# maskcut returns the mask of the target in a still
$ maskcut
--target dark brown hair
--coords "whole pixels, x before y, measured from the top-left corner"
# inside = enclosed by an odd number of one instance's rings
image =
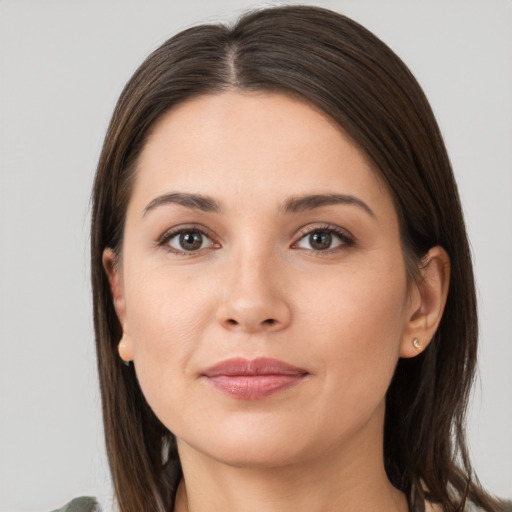
[[[439,128],[422,90],[403,62],[373,34],[342,15],[318,7],[288,6],[249,12],[232,27],[221,25],[201,25],[181,32],[152,53],[134,74],[123,91],[114,112],[103,147],[94,184],[91,243],[94,318],[107,450],[118,503],[123,512],[172,511],[175,491],[182,474],[173,435],[157,420],[139,388],[134,369],[123,365],[116,351],[122,332],[112,302],[108,280],[102,266],[102,250],[111,246],[118,256],[122,248],[124,220],[138,157],[155,122],[173,106],[191,97],[230,89],[280,92],[301,98],[327,113],[365,152],[389,186],[400,220],[403,248],[410,274],[414,275],[428,249],[440,244],[451,258],[452,272],[445,313],[432,343],[421,355],[409,360],[400,360],[387,395],[384,454],[386,471],[392,484],[406,493],[411,511],[423,511],[425,498],[442,505],[444,511],[462,511],[467,498],[489,511],[497,510],[495,501],[482,490],[472,474],[464,436],[464,423],[468,397],[475,370],[477,343],[477,319],[474,283],[470,253],[456,185]]]

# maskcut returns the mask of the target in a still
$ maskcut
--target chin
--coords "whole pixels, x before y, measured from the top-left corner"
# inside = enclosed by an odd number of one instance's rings
[[[194,451],[223,464],[238,468],[269,469],[303,463],[317,458],[328,453],[333,445],[332,432],[313,432],[303,428],[306,422],[280,423],[271,420],[267,421],[263,418],[241,421],[237,421],[233,420],[223,424],[222,427],[196,430],[193,437],[189,436],[182,438],[177,433],[178,446],[190,448]]]
[[[276,440],[269,442],[256,442],[249,440],[242,442],[237,439],[236,441],[226,440],[225,442],[217,440],[216,444],[207,447],[203,450],[201,446],[191,446],[201,452],[206,456],[222,464],[237,468],[254,469],[268,469],[292,465],[300,462],[307,458],[304,451],[288,442],[282,442],[280,443]]]

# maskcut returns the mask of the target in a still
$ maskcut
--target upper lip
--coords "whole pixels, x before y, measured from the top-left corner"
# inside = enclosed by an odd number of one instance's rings
[[[212,378],[220,376],[251,376],[274,375],[304,375],[308,373],[305,369],[299,368],[282,361],[271,358],[262,357],[250,360],[242,358],[234,358],[225,360],[210,367],[203,371],[202,375]]]

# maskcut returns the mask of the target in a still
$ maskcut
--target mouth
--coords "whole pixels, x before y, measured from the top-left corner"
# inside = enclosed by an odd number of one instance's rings
[[[201,374],[213,388],[235,399],[248,400],[255,400],[262,399],[296,385],[303,381],[310,374],[305,370],[275,359],[267,358],[259,358],[251,360],[240,358],[235,358],[223,361],[205,370]]]

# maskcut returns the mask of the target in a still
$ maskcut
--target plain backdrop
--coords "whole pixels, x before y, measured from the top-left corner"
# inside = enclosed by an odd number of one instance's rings
[[[0,512],[31,512],[52,510],[78,494],[96,495],[108,506],[111,490],[105,457],[94,355],[88,259],[89,199],[92,179],[107,123],[121,88],[144,57],[172,34],[197,22],[231,21],[245,9],[262,3],[240,0],[189,0],[182,2],[158,0],[0,0]],[[469,439],[475,465],[485,486],[504,497],[512,498],[512,12],[510,0],[372,0],[326,0],[313,3],[346,13],[376,33],[404,59],[425,89],[440,123],[458,180],[474,252],[481,316],[481,342],[479,374],[469,418]]]

